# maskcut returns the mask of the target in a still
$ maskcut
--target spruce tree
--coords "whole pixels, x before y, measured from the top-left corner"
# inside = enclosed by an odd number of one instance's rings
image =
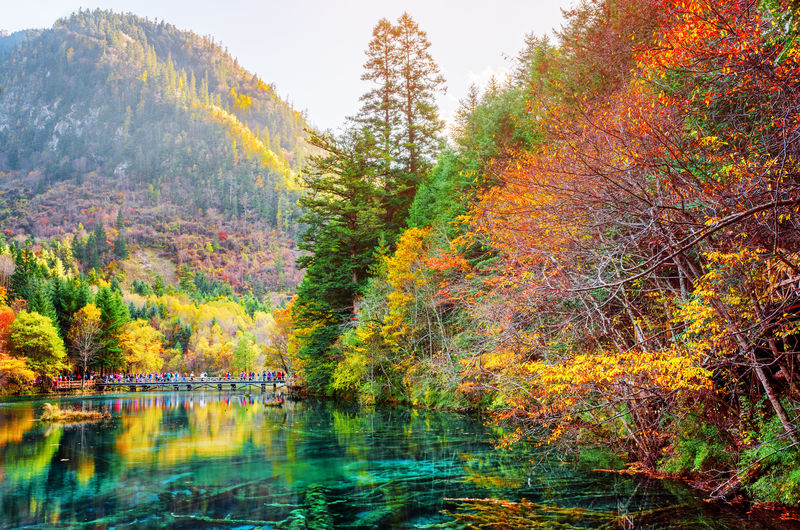
[[[121,233],[117,238],[114,243],[114,254],[115,258],[121,261],[127,259],[129,255],[129,253],[126,242],[124,237]]]
[[[299,267],[306,269],[306,275],[298,290],[296,319],[299,326],[311,329],[300,354],[307,360],[306,371],[309,384],[313,390],[320,392],[326,389],[332,370],[330,362],[331,348],[339,335],[341,326],[352,312],[358,291],[364,282],[373,259],[373,249],[379,239],[382,230],[380,196],[375,183],[376,168],[371,163],[375,141],[361,130],[351,130],[338,139],[327,136],[312,135],[311,143],[326,153],[313,159],[312,169],[304,176],[306,186],[309,191],[300,201],[306,212],[301,221],[308,226],[300,246],[310,253],[298,260]]]
[[[404,227],[408,211],[418,188],[430,172],[433,161],[442,145],[440,134],[444,124],[439,118],[435,100],[437,93],[444,91],[444,81],[435,62],[429,52],[430,44],[425,33],[408,14],[404,13],[393,26],[386,18],[380,20],[373,30],[373,37],[366,52],[367,58],[361,79],[371,83],[372,87],[361,99],[362,106],[354,121],[366,128],[375,139],[374,163],[379,169],[383,190],[384,219],[391,241]]]
[[[87,270],[95,269],[99,270],[102,266],[100,258],[100,253],[98,247],[97,239],[95,234],[91,233],[88,238],[84,250],[84,259],[85,257],[84,265]]]
[[[28,307],[31,312],[35,312],[48,318],[56,325],[58,321],[58,316],[53,301],[53,287],[50,281],[40,278],[34,276],[30,278],[29,287],[29,292]]]
[[[311,134],[310,141],[322,154],[313,158],[304,176],[306,193],[299,203],[306,209],[301,221],[307,228],[299,247],[308,252],[297,263],[307,271],[299,288],[293,315],[296,325],[306,330],[300,354],[306,361],[305,372],[310,389],[319,392],[326,391],[334,365],[336,342],[354,310],[356,300],[376,259],[375,250],[381,241],[393,242],[405,226],[407,215],[418,186],[426,176],[440,142],[438,135],[442,125],[433,100],[443,81],[428,51],[430,45],[425,34],[408,15],[404,14],[395,25],[382,18],[374,29],[361,79],[372,82],[372,88],[361,98],[362,108],[342,136]]]
[[[398,70],[396,66],[398,61],[398,48],[396,38],[396,28],[384,17],[378,23],[373,30],[373,37],[366,52],[367,58],[361,80],[370,82],[374,86],[361,97],[362,106],[356,120],[372,131],[376,141],[376,153],[380,159],[379,162],[384,178],[389,176],[392,160],[397,149],[394,136],[399,124]]]
[[[103,287],[97,293],[95,303],[101,312],[101,320],[102,330],[100,336],[102,347],[95,363],[106,373],[124,368],[123,352],[118,340],[124,326],[130,319],[127,307],[119,294],[112,291],[108,287]]]
[[[98,222],[95,226],[93,233],[95,237],[98,255],[102,256],[108,251],[108,247],[107,236],[105,229],[102,223]]]
[[[408,14],[404,13],[397,21],[398,61],[399,92],[401,97],[400,108],[401,117],[397,140],[399,144],[399,160],[403,165],[405,173],[400,189],[409,199],[409,204],[423,176],[429,172],[433,162],[442,145],[440,133],[444,125],[438,114],[435,98],[436,94],[444,91],[444,79],[429,52],[430,44],[426,34]]]
[[[124,229],[124,219],[122,210],[121,206],[118,211],[118,214],[116,220],[116,229],[121,233]]]

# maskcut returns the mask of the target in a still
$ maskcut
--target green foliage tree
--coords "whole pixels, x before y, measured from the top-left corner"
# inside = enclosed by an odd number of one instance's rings
[[[104,372],[122,369],[125,365],[123,350],[120,346],[120,335],[125,325],[130,319],[127,307],[119,294],[112,291],[104,286],[98,292],[95,299],[96,306],[100,309],[101,315],[102,329],[100,335],[100,340],[102,347],[96,359],[95,365]]]
[[[153,281],[152,285],[152,289],[153,293],[157,296],[161,296],[164,292],[165,284],[163,278],[160,274],[157,274]]]
[[[338,328],[351,313],[358,290],[364,281],[373,259],[373,250],[379,239],[382,227],[379,194],[375,181],[376,167],[370,162],[374,144],[371,136],[360,131],[351,131],[338,140],[325,136],[312,135],[312,141],[327,154],[312,159],[313,167],[304,177],[309,193],[300,200],[306,211],[303,221],[308,227],[300,246],[310,253],[298,261],[299,266],[306,269],[306,275],[298,290],[297,319],[300,326],[308,329],[308,335],[300,355],[307,360],[308,382],[317,391],[323,391],[327,385],[330,374],[327,368],[331,347],[338,336]]]
[[[90,270],[93,269],[99,270],[102,266],[97,236],[93,233],[88,237],[82,253],[84,257],[84,264],[85,268]]]
[[[241,333],[238,339],[237,345],[233,352],[233,369],[237,371],[251,372],[255,370],[258,353],[254,338],[250,333]]]
[[[384,219],[387,228],[396,236],[404,226],[408,210],[419,186],[426,178],[442,144],[440,133],[444,124],[439,118],[435,100],[437,93],[444,91],[444,81],[435,62],[429,52],[430,44],[426,34],[408,14],[404,13],[393,26],[386,18],[380,20],[373,30],[373,37],[368,47],[362,80],[370,82],[371,89],[361,97],[362,106],[355,120],[374,137],[373,163],[381,177],[383,193]]]
[[[63,341],[52,321],[48,318],[35,312],[21,311],[17,315],[10,329],[10,349],[17,356],[26,358],[28,367],[44,380],[50,380],[67,369],[67,357]]]
[[[63,336],[65,337],[71,325],[73,315],[91,300],[91,294],[88,285],[75,277],[67,278],[55,277],[51,280],[53,283],[53,302],[57,316],[57,322]]]
[[[297,261],[307,271],[299,288],[294,317],[302,343],[299,356],[304,360],[307,381],[312,390],[327,391],[333,367],[334,347],[342,328],[354,311],[356,299],[375,260],[375,250],[381,241],[393,242],[404,226],[408,211],[418,186],[425,178],[440,144],[439,133],[443,124],[438,118],[434,98],[444,82],[428,50],[430,46],[426,35],[408,14],[404,14],[394,26],[386,19],[380,20],[373,31],[362,78],[374,85],[362,98],[362,109],[344,134],[337,138],[327,135],[311,134],[310,142],[324,154],[313,158],[304,176],[307,193],[299,200],[306,212],[302,220],[307,227],[300,246],[310,253]]]
[[[428,172],[441,146],[441,140],[438,136],[444,125],[440,119],[435,101],[436,93],[444,91],[444,78],[440,75],[438,67],[429,52],[431,44],[427,39],[427,35],[408,14],[404,13],[398,20],[396,28],[398,47],[398,70],[400,125],[398,140],[400,146],[398,160],[405,168],[406,176],[400,192],[405,194],[410,202],[422,177]]]
[[[116,259],[121,261],[127,259],[129,255],[129,251],[127,245],[125,237],[120,233],[116,239],[114,243],[114,256]]]
[[[21,248],[12,247],[12,253],[14,257],[14,271],[10,277],[9,286],[11,298],[23,299],[27,300],[30,296],[29,286],[31,283],[31,278],[40,275],[36,264],[35,257],[28,245]]]
[[[95,239],[97,250],[99,256],[103,256],[108,250],[108,246],[107,235],[104,225],[100,222],[95,224],[93,232]]]
[[[32,311],[45,316],[55,323],[58,323],[58,316],[54,305],[53,286],[51,282],[41,278],[32,277],[30,281],[28,307]]]

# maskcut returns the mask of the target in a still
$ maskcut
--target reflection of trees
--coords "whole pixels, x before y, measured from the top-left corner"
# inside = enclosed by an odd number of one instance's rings
[[[310,510],[306,492],[313,490],[324,499],[336,523],[353,522],[364,527],[381,527],[413,519],[414,515],[464,508],[445,503],[444,498],[498,498],[516,502],[524,513],[530,511],[520,498],[550,506],[579,506],[589,498],[594,507],[609,514],[646,508],[647,499],[665,495],[659,481],[637,488],[632,477],[576,471],[555,462],[531,472],[527,457],[494,450],[487,442],[486,432],[477,420],[449,414],[401,409],[364,410],[339,406],[331,402],[287,403],[283,408],[263,407],[266,397],[209,393],[163,393],[102,400],[114,411],[114,419],[104,424],[49,428],[35,422],[33,406],[15,406],[0,425],[0,462],[6,479],[0,485],[0,527],[38,523],[61,524],[89,520],[97,527],[120,526],[154,514],[175,514],[176,520],[188,521],[198,513],[221,519],[234,507],[253,521],[280,521],[299,509]],[[561,517],[561,510],[546,508],[548,514]]]
[[[150,407],[130,415],[124,415],[121,420],[121,428],[116,437],[115,449],[117,453],[127,465],[146,462],[149,458],[162,427],[163,417],[163,410],[158,407]]]
[[[50,520],[49,516],[52,512],[52,507],[42,501],[47,498],[46,481],[51,461],[58,450],[63,433],[63,426],[50,426],[39,436],[26,436],[10,442],[4,447],[0,448],[0,467],[3,479],[0,483],[0,492],[6,491],[15,492],[15,496],[0,495],[0,526],[15,527],[27,519],[21,519],[24,514],[29,514],[39,520]]]
[[[6,487],[32,480],[43,475],[48,471],[50,462],[58,450],[63,433],[63,427],[59,425],[53,425],[48,427],[43,436],[25,440],[18,443],[10,444],[2,451],[2,459],[6,477]]]
[[[13,415],[8,410],[4,413],[0,412],[0,448],[11,442],[20,442],[26,432],[33,428],[34,413],[32,404],[20,406],[15,406]]]

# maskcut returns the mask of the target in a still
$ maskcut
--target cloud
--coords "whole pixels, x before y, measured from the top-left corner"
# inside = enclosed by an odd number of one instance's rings
[[[499,70],[492,66],[488,66],[479,72],[469,71],[468,76],[469,84],[474,84],[481,90],[485,89],[488,85],[492,77],[495,77],[498,82],[502,83],[511,72],[511,68],[507,67]]]

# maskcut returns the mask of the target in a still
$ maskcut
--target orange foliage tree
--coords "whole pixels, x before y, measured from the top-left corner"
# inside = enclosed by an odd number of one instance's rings
[[[786,311],[797,298],[797,230],[795,214],[800,203],[797,168],[800,97],[796,13],[789,5],[742,1],[656,2],[662,12],[655,38],[639,31],[639,46],[630,48],[636,74],[599,90],[557,100],[532,102],[548,108],[543,127],[549,138],[537,149],[513,153],[497,167],[499,184],[484,194],[471,213],[473,235],[499,252],[501,259],[485,281],[497,321],[498,345],[469,366],[474,372],[488,374],[505,392],[504,417],[530,423],[527,434],[542,426],[559,435],[580,432],[569,425],[613,430],[618,422],[643,463],[653,466],[664,444],[659,431],[680,396],[709,390],[710,373],[726,374],[721,382],[752,376],[756,397],[765,396],[792,441],[796,425],[782,404],[782,397],[789,397],[795,361],[784,340],[793,317]],[[727,339],[710,351],[696,348],[694,320],[709,315]],[[728,287],[710,289],[709,278],[721,276]],[[728,265],[720,267],[717,257],[724,254]]]

